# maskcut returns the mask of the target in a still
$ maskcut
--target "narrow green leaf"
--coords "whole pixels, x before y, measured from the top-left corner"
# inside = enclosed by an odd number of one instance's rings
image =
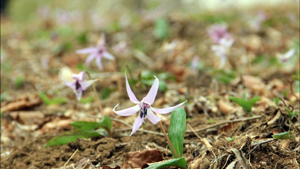
[[[226,140],[227,141],[229,142],[234,141],[235,137],[227,137]]]
[[[48,105],[57,104],[62,104],[67,102],[67,99],[65,98],[59,98],[49,99],[47,95],[43,93],[40,93],[39,96],[48,107]]]
[[[271,136],[274,138],[279,139],[290,139],[294,138],[294,136],[291,131],[286,132],[281,133],[277,134]]]
[[[81,103],[86,104],[91,102],[95,100],[95,98],[93,97],[89,97],[87,98],[81,98],[80,101]]]
[[[233,101],[242,107],[245,111],[250,112],[251,112],[251,108],[253,108],[249,106],[248,102],[243,99],[235,97],[229,97],[229,99]]]
[[[154,34],[156,37],[157,38],[161,40],[162,40],[168,37],[169,36],[169,32],[170,32],[168,23],[166,19],[164,18],[159,18],[155,21]]]
[[[61,145],[70,143],[71,142],[76,142],[77,138],[88,138],[88,137],[82,134],[77,134],[73,131],[69,132],[66,132],[58,136],[54,137],[51,139],[50,139],[46,145],[46,147],[53,146]]]
[[[274,101],[277,107],[279,104],[279,100],[281,99],[277,98],[273,98]]]
[[[257,97],[254,97],[248,100],[248,103],[251,107],[252,108],[256,102],[260,100],[261,98],[259,96],[255,96]]]
[[[186,160],[183,158],[175,158],[177,159],[173,159],[166,161],[159,162],[150,164],[146,169],[159,169],[167,167],[174,166],[179,167],[186,168]]]
[[[181,157],[183,152],[183,145],[184,135],[186,127],[186,114],[185,110],[181,108],[178,108],[172,112],[170,123],[170,127],[168,133],[169,138],[174,147],[175,150],[178,156]],[[169,144],[170,151],[171,150],[174,157],[176,157],[172,149]]]
[[[107,115],[105,115],[99,122],[100,125],[101,123],[101,126],[106,128],[110,130],[111,130],[111,128],[112,126],[110,117]]]

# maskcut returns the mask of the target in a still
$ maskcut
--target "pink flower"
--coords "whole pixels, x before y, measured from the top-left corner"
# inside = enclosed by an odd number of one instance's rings
[[[116,108],[119,104],[114,107],[113,111],[117,114],[121,116],[130,116],[140,111],[140,112],[134,123],[130,136],[137,131],[144,122],[144,119],[147,117],[150,122],[154,124],[158,124],[157,123],[162,120],[154,113],[162,114],[166,114],[171,112],[177,108],[183,105],[186,101],[182,103],[175,106],[161,109],[159,109],[151,107],[151,106],[154,102],[159,86],[159,80],[154,76],[156,78],[151,88],[146,96],[140,101],[138,100],[132,91],[129,85],[126,74],[125,72],[126,84],[126,88],[129,98],[132,102],[136,104],[137,105],[123,110],[117,111],[115,110]]]
[[[220,57],[221,61],[220,66],[218,67],[222,68],[224,67],[227,59],[227,56],[226,55],[228,51],[234,42],[234,39],[233,38],[225,39],[227,38],[223,38],[220,40],[220,44],[216,45],[212,45],[211,48],[218,57]]]
[[[283,62],[288,62],[292,57],[292,55],[293,57],[295,53],[295,49],[290,49],[289,51],[284,54],[278,54],[277,57],[280,62],[285,63]]]
[[[88,53],[89,55],[87,59],[86,60],[85,64],[87,65],[94,59],[96,59],[96,63],[99,69],[102,70],[102,65],[101,61],[102,57],[110,60],[114,60],[114,56],[107,52],[105,45],[105,36],[106,35],[102,34],[102,42],[99,42],[98,46],[96,47],[92,47],[79,50],[76,51],[76,53],[80,54],[84,54]]]
[[[214,43],[220,43],[220,40],[224,38],[230,38],[231,36],[227,31],[227,25],[223,24],[216,24],[212,25],[212,26],[208,28],[208,33],[211,38],[212,39]]]
[[[83,91],[85,91],[90,85],[96,81],[97,80],[88,80],[86,81],[84,80],[85,76],[85,72],[81,72],[78,74],[72,74],[71,70],[67,68],[63,68],[61,71],[61,77],[65,84],[71,88],[72,88],[78,100],[79,101],[82,95]]]
[[[192,70],[197,70],[198,68],[199,56],[195,56],[192,61],[192,62],[191,66]]]

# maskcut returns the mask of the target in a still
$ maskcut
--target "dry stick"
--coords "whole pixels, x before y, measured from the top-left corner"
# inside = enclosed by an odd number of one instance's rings
[[[68,164],[68,163],[73,157],[77,152],[78,150],[77,148],[76,150],[68,160],[64,165],[63,169],[64,168],[65,169],[67,164]]]
[[[216,127],[221,125],[235,122],[239,122],[251,120],[258,119],[262,117],[263,116],[256,116],[254,117],[246,118],[234,120],[227,121],[216,124],[203,128],[195,130],[194,130],[195,132],[204,131],[208,129]],[[190,133],[194,131],[188,130],[185,132],[190,132]]]
[[[117,83],[118,89],[121,93],[122,89],[123,91],[121,79],[119,75],[118,74],[118,68],[117,70],[118,66],[117,68],[117,63],[114,59],[113,63],[114,61],[114,66],[113,66],[115,73],[117,76]]]
[[[174,148],[169,138],[162,125],[161,121],[159,121],[159,124],[168,142],[172,149],[175,154],[176,158],[180,158],[179,157],[177,154],[177,153]]]
[[[291,80],[289,81],[290,85],[290,89],[292,94],[296,97],[296,101],[298,101],[300,98],[297,98],[299,97],[295,94],[293,86],[294,82],[295,81]]]
[[[211,145],[207,140],[200,137],[190,125],[191,124],[187,124],[192,131],[200,140],[206,147],[206,148],[214,154],[215,158],[217,158],[213,150]]]

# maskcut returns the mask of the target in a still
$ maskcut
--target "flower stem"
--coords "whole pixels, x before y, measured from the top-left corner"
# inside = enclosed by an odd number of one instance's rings
[[[95,95],[98,105],[100,112],[100,113],[102,117],[103,109],[101,103],[98,97],[98,96],[94,83],[92,84]]]
[[[178,158],[180,157],[177,155],[177,153],[174,148],[169,138],[162,125],[161,121],[160,120],[159,124],[167,140],[169,144],[172,149],[172,150],[174,153],[177,159]]]
[[[116,61],[112,61],[114,62],[114,66],[113,66],[115,73],[118,77],[117,78],[117,82],[118,90],[121,91],[122,91],[122,84],[120,76],[118,74],[118,69],[117,62]]]

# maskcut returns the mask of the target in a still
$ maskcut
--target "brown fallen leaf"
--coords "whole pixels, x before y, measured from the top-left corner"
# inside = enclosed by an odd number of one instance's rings
[[[3,113],[11,111],[22,110],[34,107],[35,106],[42,104],[42,100],[40,98],[37,94],[26,94],[19,97],[5,105],[1,106],[1,112]]]
[[[37,124],[42,123],[45,116],[43,112],[39,111],[13,111],[15,112],[10,112],[9,115],[13,119],[19,121],[20,123],[29,125],[32,124]]]
[[[161,151],[159,150],[155,150],[156,149],[152,150],[145,150],[141,152],[141,151],[129,153],[126,156],[126,158],[128,162],[132,168],[140,168],[145,164],[149,163],[158,162],[163,160],[163,155]]]
[[[248,75],[244,75],[242,78],[244,84],[247,88],[253,90],[251,91],[258,92],[259,94],[263,94],[265,91],[265,85],[260,78]]]
[[[222,114],[227,115],[231,113],[234,109],[234,107],[228,103],[225,102],[221,100],[219,101],[218,101],[217,105],[219,109],[219,110]]]

